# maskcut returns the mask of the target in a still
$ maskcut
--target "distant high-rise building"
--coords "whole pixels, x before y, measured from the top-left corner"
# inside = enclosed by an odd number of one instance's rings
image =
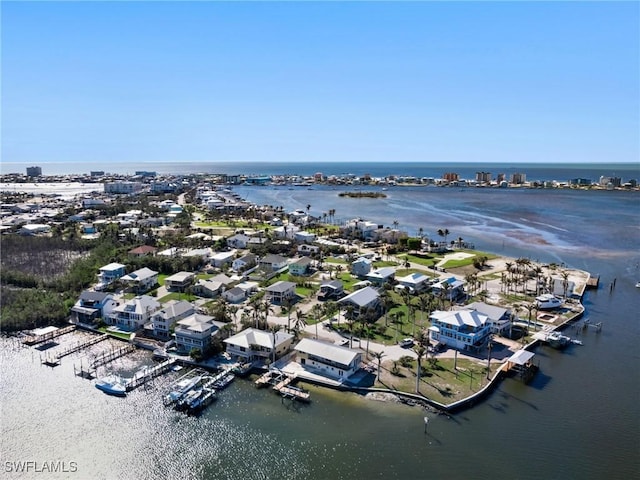
[[[496,181],[498,184],[504,181],[506,177],[504,173],[498,173],[496,177]]]
[[[450,182],[454,182],[459,180],[459,174],[457,173],[452,172],[448,172],[443,175],[443,179]]]
[[[510,179],[510,183],[513,184],[524,184],[526,181],[526,174],[522,173],[512,173]]]
[[[42,171],[41,167],[37,166],[31,166],[33,167],[28,167],[26,168],[26,172],[27,176],[32,177],[37,177],[42,175]]]
[[[135,174],[136,176],[145,177],[154,177],[156,176],[156,172],[154,171],[136,171]]]
[[[90,174],[91,177],[97,177],[104,176],[105,172],[103,171],[91,171]]]
[[[599,180],[599,185],[606,187],[610,185],[613,187],[620,187],[622,182],[620,177],[601,176]]]
[[[481,183],[490,183],[491,181],[491,173],[489,172],[480,172],[479,170],[476,174],[475,178],[476,182]]]

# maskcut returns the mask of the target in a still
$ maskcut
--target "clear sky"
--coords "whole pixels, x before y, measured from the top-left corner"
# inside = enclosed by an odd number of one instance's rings
[[[48,162],[255,161],[319,162],[323,161],[546,162],[637,162],[640,158],[640,11],[638,2],[348,2],[2,2],[2,162],[44,164]]]

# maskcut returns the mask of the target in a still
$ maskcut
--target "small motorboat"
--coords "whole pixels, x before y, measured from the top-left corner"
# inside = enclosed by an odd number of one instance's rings
[[[119,377],[115,375],[111,375],[98,379],[96,382],[95,387],[107,394],[117,396],[126,396],[126,385],[124,381]]]

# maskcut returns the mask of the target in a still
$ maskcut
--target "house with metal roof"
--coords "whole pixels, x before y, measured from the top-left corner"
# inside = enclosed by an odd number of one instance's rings
[[[474,302],[462,307],[462,309],[471,310],[475,310],[482,314],[486,315],[488,318],[488,323],[490,326],[492,333],[500,334],[509,328],[511,324],[511,312],[507,309],[502,307],[481,302]]]
[[[79,299],[71,310],[71,316],[75,321],[83,323],[90,324],[107,315],[118,305],[111,293],[84,290],[81,294]]]
[[[304,369],[314,373],[329,377],[336,380],[345,380],[359,370],[362,360],[362,353],[358,351],[323,341],[304,338],[294,348],[296,353],[297,361]]]
[[[161,310],[154,313],[151,319],[152,326],[154,335],[163,339],[169,339],[171,328],[179,321],[196,312],[192,303],[185,301],[170,300]]]
[[[248,328],[224,340],[226,347],[226,351],[232,358],[250,362],[262,359],[268,359],[272,361],[281,357],[290,351],[294,336],[283,331],[278,331],[274,333],[252,328]]]
[[[413,293],[418,293],[426,290],[430,286],[431,278],[423,273],[418,272],[414,272],[409,274],[405,276],[396,278],[398,284],[408,289]]]
[[[371,271],[366,275],[366,279],[370,281],[375,285],[380,286],[393,280],[395,276],[396,269],[393,267],[383,267]]]
[[[109,315],[105,317],[107,323],[121,327],[128,330],[135,330],[144,326],[150,319],[153,314],[161,308],[161,304],[153,297],[146,295],[140,295],[122,304],[115,307]]]
[[[377,290],[371,286],[367,286],[352,293],[337,301],[343,309],[349,305],[353,305],[354,309],[353,313],[356,317],[369,308],[377,310],[380,308],[380,296]]]
[[[433,311],[430,317],[431,323],[431,327],[429,327],[430,338],[436,342],[443,343],[458,350],[466,350],[477,351],[485,345],[491,332],[491,327],[487,316],[475,310],[439,311]]]
[[[155,287],[158,281],[158,272],[152,270],[146,267],[142,268],[120,278],[122,281],[128,283],[134,292],[139,293],[145,292]]]
[[[165,278],[165,285],[168,290],[172,290],[183,291],[192,284],[195,278],[195,273],[182,271],[170,276]]]
[[[282,304],[283,301],[288,298],[294,298],[296,295],[295,291],[296,283],[292,282],[284,281],[278,281],[273,284],[265,289],[266,295],[268,301],[274,304]]]
[[[300,258],[289,264],[289,271],[292,275],[301,276],[307,275],[310,273],[313,262],[309,257],[304,256]]]
[[[366,276],[371,270],[372,266],[372,262],[369,258],[361,257],[351,263],[351,273],[355,276],[362,278],[366,277]]]
[[[175,332],[175,339],[177,350],[184,352],[189,352],[194,348],[198,349],[202,352],[206,352],[210,345],[212,336],[217,335],[224,324],[224,323],[214,321],[211,316],[194,313],[176,323]]]

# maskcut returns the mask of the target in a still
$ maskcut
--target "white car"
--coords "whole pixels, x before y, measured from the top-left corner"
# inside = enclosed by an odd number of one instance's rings
[[[405,338],[399,342],[399,346],[403,348],[408,348],[414,345],[414,340],[411,338]]]

